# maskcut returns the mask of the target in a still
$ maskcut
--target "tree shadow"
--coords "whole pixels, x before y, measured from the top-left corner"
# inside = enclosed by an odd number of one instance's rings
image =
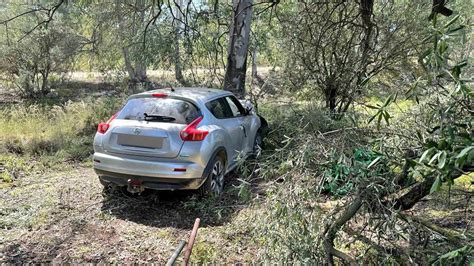
[[[103,96],[111,96],[115,95],[119,93],[118,88],[119,84],[105,82],[83,81],[71,80],[54,87],[54,89],[58,92],[59,96],[56,100],[62,103],[70,100],[77,101],[82,99],[88,96],[98,97]]]

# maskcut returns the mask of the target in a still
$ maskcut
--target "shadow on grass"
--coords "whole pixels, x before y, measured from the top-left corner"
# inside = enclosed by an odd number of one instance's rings
[[[196,191],[160,191],[146,190],[140,195],[133,195],[123,190],[118,190],[111,194],[104,195],[104,198],[101,210],[105,213],[113,215],[120,219],[132,221],[144,225],[156,227],[172,227],[182,229],[192,229],[195,219],[200,217],[201,221],[200,227],[215,226],[223,225],[231,220],[235,212],[248,205],[249,200],[241,196],[239,182],[234,173],[227,176],[227,183],[224,192],[219,196],[199,196]]]

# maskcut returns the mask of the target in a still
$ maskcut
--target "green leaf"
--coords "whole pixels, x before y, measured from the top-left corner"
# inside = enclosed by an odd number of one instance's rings
[[[378,162],[381,158],[381,156],[379,156],[373,160],[368,166],[367,168],[369,169],[370,168]]]
[[[389,121],[390,115],[387,111],[384,111],[383,114],[383,116],[387,124],[388,125],[389,125]]]
[[[454,28],[450,28],[446,31],[446,35],[452,36],[456,36],[459,32],[460,31],[464,29],[465,27],[464,25],[460,25],[460,26]]]
[[[384,104],[383,103],[383,107],[384,107],[388,106],[393,99],[394,99],[395,95],[396,94],[391,94],[386,100]]]
[[[435,180],[435,181],[432,186],[430,190],[430,194],[431,194],[439,190],[441,186],[442,183],[441,180],[440,176],[438,175]]]
[[[434,155],[428,163],[430,165],[431,165],[438,159],[442,152],[440,151]]]
[[[446,25],[443,26],[446,28],[447,28],[457,21],[460,17],[459,13],[458,15],[457,15],[450,20]]]
[[[370,81],[371,77],[370,75],[369,77],[365,77],[360,84],[360,86],[364,86],[365,85]]]
[[[433,147],[430,148],[423,153],[419,161],[421,163],[425,162],[424,161],[427,157],[432,151],[437,150]]]
[[[454,67],[462,68],[468,65],[468,60],[466,59],[463,60],[457,63]]]
[[[473,97],[474,95],[473,91],[472,91],[468,85],[463,82],[460,82],[460,88],[464,95],[465,95],[469,97]]]
[[[440,169],[444,168],[444,167],[446,163],[447,153],[444,151],[443,150],[439,156],[438,161],[438,169]]]
[[[467,155],[470,151],[474,150],[474,146],[469,146],[465,148],[454,158],[458,159],[463,157]]]
[[[420,130],[416,130],[416,132],[417,136],[420,141],[424,141],[422,140],[424,139],[422,134]]]
[[[422,43],[425,43],[431,40],[434,36],[432,35],[430,35],[428,36],[423,39],[422,38]]]
[[[436,64],[438,67],[438,68],[445,65],[445,59],[442,57],[437,53],[435,53],[435,56]]]
[[[409,90],[406,92],[407,98],[412,97],[410,96],[416,95],[415,92],[416,88],[417,88],[419,83],[421,79],[421,77],[418,77],[415,82],[411,85]]]
[[[375,106],[366,104],[365,106],[371,109],[379,109],[380,107]]]
[[[447,42],[443,40],[444,41],[440,41],[439,43],[439,47],[438,48],[439,54],[444,54],[448,48],[448,46]]]
[[[378,117],[377,124],[377,130],[381,129],[380,128],[381,122],[383,115],[383,114],[381,111]]]
[[[368,120],[368,124],[369,124],[376,118],[379,113],[378,111],[377,113]]]

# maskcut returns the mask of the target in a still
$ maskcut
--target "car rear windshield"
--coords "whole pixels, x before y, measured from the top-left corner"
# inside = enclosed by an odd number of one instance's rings
[[[133,99],[130,99],[122,109],[116,119],[133,120],[144,120],[152,122],[162,122],[182,124],[188,124],[200,116],[201,114],[195,105],[184,100],[169,98],[137,98]]]

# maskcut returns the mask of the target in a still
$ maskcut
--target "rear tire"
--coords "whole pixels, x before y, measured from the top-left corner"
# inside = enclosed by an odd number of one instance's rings
[[[201,186],[198,191],[200,195],[220,195],[223,191],[224,187],[225,165],[225,160],[220,155],[216,155],[213,160],[211,160],[209,164],[210,168],[208,175],[205,182]]]

